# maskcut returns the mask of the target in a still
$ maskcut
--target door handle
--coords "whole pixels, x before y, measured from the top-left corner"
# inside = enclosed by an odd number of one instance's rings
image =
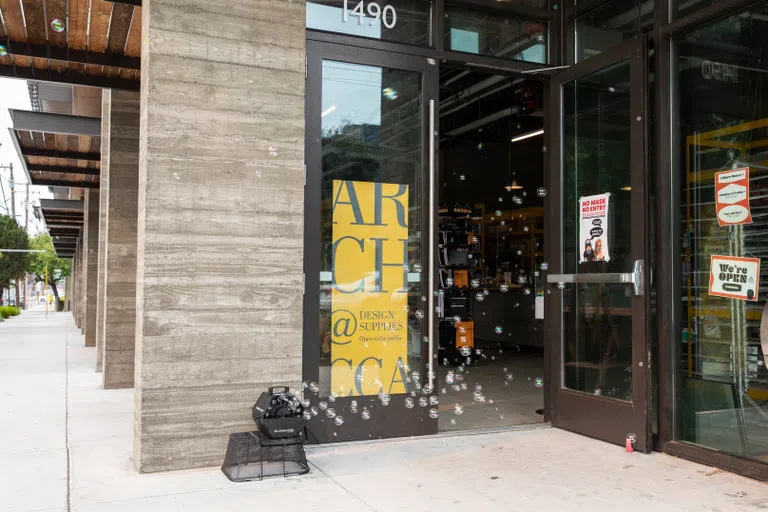
[[[635,260],[632,272],[628,273],[595,273],[573,274],[551,274],[547,276],[547,283],[576,283],[599,284],[632,284],[635,296],[640,296],[644,295],[643,277],[643,260]]]
[[[435,138],[436,124],[435,99],[429,100],[429,125],[428,146],[429,154],[428,158],[429,166],[429,252],[429,271],[427,280],[428,314],[428,349],[429,353],[428,358],[428,380],[430,389],[434,389],[434,382],[435,372],[433,366],[434,339],[435,335],[434,330],[435,316],[434,307],[435,253],[434,255],[436,242],[434,232],[435,224],[435,218],[434,214],[436,209],[434,202],[435,194]]]

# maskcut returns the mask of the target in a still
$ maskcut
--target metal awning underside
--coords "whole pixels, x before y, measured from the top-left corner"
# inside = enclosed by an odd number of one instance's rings
[[[0,3],[0,75],[22,79],[121,89],[138,90],[140,85],[141,18],[141,8],[138,1],[112,2],[101,0],[8,0]]]
[[[77,242],[84,223],[84,202],[80,200],[40,199],[40,209],[49,232],[53,240],[54,247],[58,256],[66,258],[73,257],[77,246]]]
[[[47,186],[99,188],[101,132],[101,120],[97,118],[27,111],[9,110],[13,126],[9,130],[13,141],[31,184],[36,185]]]

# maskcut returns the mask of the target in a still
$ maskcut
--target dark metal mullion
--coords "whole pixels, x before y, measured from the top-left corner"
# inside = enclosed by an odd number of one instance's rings
[[[322,173],[321,156],[321,124],[320,120],[322,105],[322,57],[318,42],[307,41],[306,55],[307,59],[307,72],[305,100],[305,161],[306,167],[304,203],[304,271],[305,275],[303,352],[302,363],[304,381],[319,382],[320,352],[319,302],[320,298],[321,227],[320,223]]]
[[[614,0],[580,0],[574,4],[576,5],[571,6],[569,1],[569,17],[571,20],[585,15],[613,1]]]
[[[670,22],[661,26],[660,32],[662,37],[670,37],[684,33],[695,29],[724,17],[735,14],[738,11],[758,4],[762,4],[764,0],[722,0],[707,7],[705,7],[687,16]]]
[[[563,199],[562,194],[562,103],[562,83],[554,78],[550,84],[547,108],[549,121],[548,140],[546,185],[548,192],[544,202],[545,216],[544,250],[550,273],[564,273],[562,246]],[[545,394],[549,399],[549,406],[544,408],[548,420],[553,423],[559,411],[558,404],[559,389],[563,386],[561,369],[563,342],[563,291],[555,288],[550,284],[544,284],[552,293],[545,293],[545,320],[544,335],[545,358],[549,360],[549,365],[545,372]]]
[[[547,9],[531,8],[515,4],[502,2],[495,0],[448,0],[443,2],[459,8],[467,8],[475,11],[479,11],[502,16],[516,18],[524,18],[528,20],[547,22],[551,21],[556,14],[556,11],[551,11]]]
[[[444,11],[444,0],[434,0],[432,11],[434,19],[431,25],[433,31],[432,35],[433,39],[432,43],[435,50],[439,52],[444,50],[445,20]]]

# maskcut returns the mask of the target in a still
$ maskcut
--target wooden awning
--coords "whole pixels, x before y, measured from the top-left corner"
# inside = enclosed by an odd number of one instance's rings
[[[0,0],[0,75],[24,79],[119,89],[140,90],[141,8],[137,1],[111,2],[103,0]]]

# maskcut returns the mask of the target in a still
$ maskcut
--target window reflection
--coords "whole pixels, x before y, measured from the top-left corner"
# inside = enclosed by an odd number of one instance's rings
[[[768,7],[764,4],[747,12],[721,20],[676,40],[675,70],[679,120],[677,169],[682,178],[681,202],[682,296],[679,374],[682,382],[681,404],[683,440],[763,461],[768,453],[768,371],[765,364],[768,350],[768,315],[764,314],[768,289],[765,264],[758,277],[760,288],[755,300],[741,300],[713,295],[710,289],[711,257],[716,256],[761,258],[768,254],[768,107],[765,101],[765,83],[768,76],[766,33],[768,29]],[[751,224],[719,225],[716,212],[715,173],[736,168],[749,168]]]

